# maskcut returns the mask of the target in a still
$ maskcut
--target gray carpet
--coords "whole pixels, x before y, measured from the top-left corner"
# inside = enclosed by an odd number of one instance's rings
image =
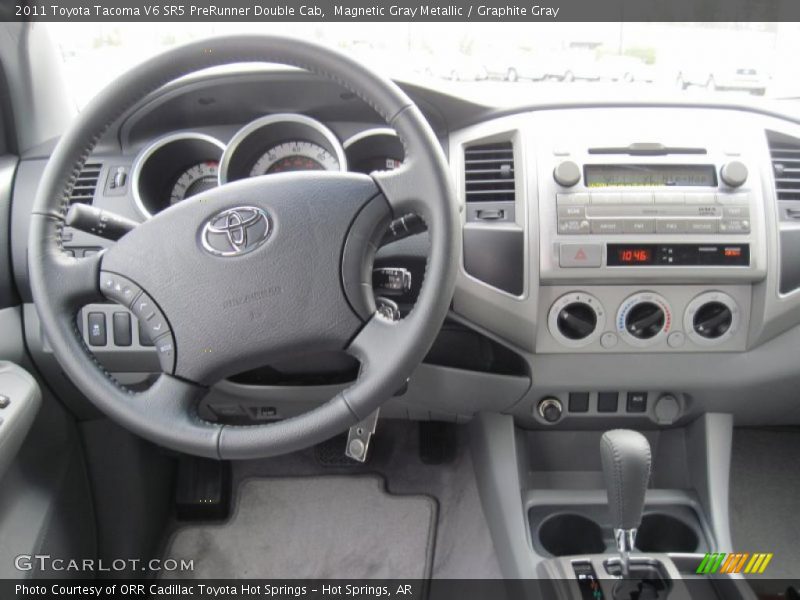
[[[736,429],[733,438],[730,505],[733,543],[735,551],[775,553],[764,575],[751,576],[750,582],[758,590],[770,591],[770,579],[800,579],[800,430]]]
[[[401,578],[416,579],[429,577],[432,561],[437,509],[435,500],[425,495],[393,495],[386,492],[383,479],[375,476],[324,476],[249,479],[239,485],[236,509],[227,523],[185,526],[175,531],[165,556],[177,559],[194,559],[193,578]]]

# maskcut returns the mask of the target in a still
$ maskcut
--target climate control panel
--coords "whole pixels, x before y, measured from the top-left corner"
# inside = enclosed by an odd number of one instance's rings
[[[658,286],[652,289],[635,289],[630,286],[595,286],[585,289],[574,289],[562,286],[541,288],[543,298],[542,321],[547,323],[547,328],[540,328],[537,338],[537,352],[550,353],[591,352],[679,352],[740,351],[745,349],[747,324],[750,307],[749,286],[729,285],[711,289],[701,286],[683,285],[679,286]]]

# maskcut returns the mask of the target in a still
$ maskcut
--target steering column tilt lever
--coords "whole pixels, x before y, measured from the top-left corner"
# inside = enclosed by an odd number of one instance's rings
[[[631,430],[618,429],[605,432],[601,439],[601,459],[615,539],[621,561],[622,577],[629,577],[629,554],[634,549],[637,530],[641,523],[646,491],[651,473],[651,453],[648,441],[642,434]]]

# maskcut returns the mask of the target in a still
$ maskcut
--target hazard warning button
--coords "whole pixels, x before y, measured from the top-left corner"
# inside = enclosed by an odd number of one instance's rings
[[[566,268],[595,267],[600,267],[602,262],[602,244],[561,243],[559,249],[559,262],[560,266]]]

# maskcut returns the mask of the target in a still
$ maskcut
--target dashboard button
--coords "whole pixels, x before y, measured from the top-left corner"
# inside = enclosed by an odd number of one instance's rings
[[[588,234],[590,230],[589,220],[581,219],[558,219],[558,232],[561,234]]]
[[[601,346],[606,349],[610,349],[615,347],[618,343],[618,339],[617,335],[612,332],[607,332],[601,335],[600,342]]]
[[[692,205],[714,205],[716,202],[716,198],[714,193],[688,193],[684,195],[685,199],[685,203]]]
[[[639,193],[625,193],[621,196],[623,204],[633,204],[640,205],[653,204],[655,200],[652,193],[637,192]]]
[[[657,219],[656,222],[656,233],[665,233],[672,234],[685,233],[687,229],[687,225],[686,221],[680,220]]]
[[[623,222],[623,229],[624,233],[637,234],[647,234],[655,232],[655,221],[651,219],[630,219]]]
[[[683,346],[685,342],[685,335],[681,331],[676,331],[668,335],[667,341],[668,345],[672,348],[679,348]]]
[[[147,334],[147,329],[143,322],[143,321],[138,320],[139,345],[147,347],[151,347],[154,345],[148,333]]]
[[[749,206],[738,205],[736,206],[727,206],[723,207],[723,217],[728,218],[745,219],[749,219],[750,215]]]
[[[647,399],[648,395],[647,392],[628,392],[626,402],[626,411],[630,413],[644,413],[647,409]]]
[[[590,395],[589,392],[570,392],[568,398],[568,408],[570,413],[584,413],[589,411],[589,399]]]
[[[596,219],[591,222],[591,232],[599,234],[618,234],[623,233],[623,220],[605,219],[602,220]]]
[[[589,203],[589,193],[576,193],[568,194],[560,193],[556,195],[557,203],[559,205],[573,204],[584,205]]]
[[[585,219],[585,207],[581,205],[567,205],[565,206],[559,206],[557,210],[558,210],[558,218],[572,218]]]
[[[688,233],[717,233],[717,220],[687,220],[687,229]]]
[[[107,342],[106,317],[104,312],[92,312],[88,314],[88,338],[90,346],[105,346]]]
[[[732,194],[718,193],[716,196],[717,203],[724,205],[749,205],[749,194],[745,193],[736,193]]]
[[[622,204],[622,194],[618,193],[606,192],[592,192],[591,195],[591,204]]]
[[[719,222],[719,233],[750,233],[750,224],[748,220],[726,219]]]
[[[131,346],[132,342],[131,317],[130,313],[124,312],[115,312],[112,318],[113,334],[114,344],[118,346]]]
[[[602,244],[578,244],[562,243],[559,248],[559,266],[566,268],[593,267],[600,267],[602,260]]]
[[[612,413],[617,411],[619,392],[598,392],[597,408],[597,412]]]
[[[654,204],[666,205],[685,204],[685,199],[683,193],[655,193],[654,196]]]

